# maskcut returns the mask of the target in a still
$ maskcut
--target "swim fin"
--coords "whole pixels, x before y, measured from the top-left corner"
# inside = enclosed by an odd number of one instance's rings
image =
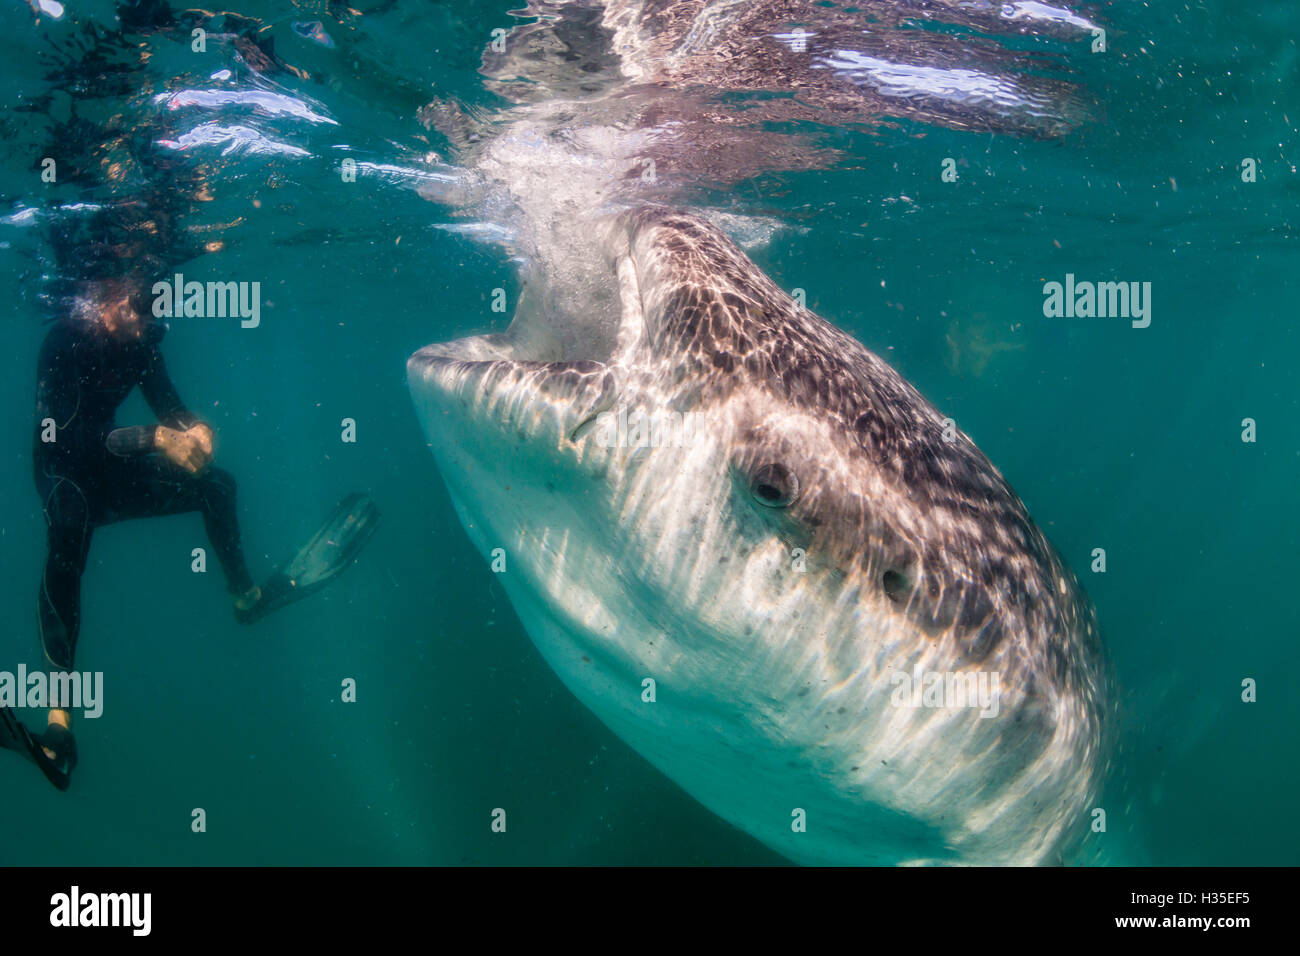
[[[261,587],[261,597],[247,610],[236,609],[236,616],[241,624],[252,624],[271,612],[296,602],[322,588],[353,563],[362,548],[376,530],[379,519],[379,511],[370,496],[354,492],[344,498],[333,513],[304,547],[273,573]]]
[[[63,733],[56,739],[33,736],[10,709],[0,706],[0,748],[12,749],[34,762],[52,784],[61,791],[69,789],[71,772],[76,764],[76,750],[73,735],[64,728],[57,728]],[[56,760],[52,760],[44,753],[43,746],[48,746],[61,756]]]

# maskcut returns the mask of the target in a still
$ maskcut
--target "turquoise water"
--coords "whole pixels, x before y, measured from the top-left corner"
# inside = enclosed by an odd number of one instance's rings
[[[351,488],[370,492],[385,520],[361,561],[326,592],[250,630],[235,624],[217,573],[192,574],[189,551],[206,543],[197,515],[128,523],[97,531],[84,584],[79,669],[105,672],[105,716],[76,724],[82,763],[66,795],[10,756],[0,756],[9,826],[0,837],[0,863],[23,864],[781,863],[781,858],[703,809],[583,710],[543,663],[452,512],[407,397],[404,360],[421,345],[505,325],[490,308],[493,289],[519,290],[509,252],[438,227],[452,218],[394,176],[339,183],[337,151],[403,170],[431,170],[451,149],[415,115],[434,96],[488,109],[497,105],[476,70],[492,29],[511,26],[505,3],[375,5],[340,20],[324,4],[242,4],[239,13],[275,24],[276,53],[311,76],[277,81],[336,125],[265,116],[257,127],[306,152],[306,157],[203,153],[210,200],[184,210],[192,225],[236,224],[201,235],[225,243],[183,270],[194,276],[261,279],[262,326],[250,331],[227,319],[173,320],[165,353],[183,398],[218,429],[218,461],[239,478],[245,542],[255,575],[266,572]],[[712,193],[712,201],[792,226],[749,254],[781,287],[806,289],[809,305],[887,359],[968,433],[1003,472],[1092,595],[1122,691],[1119,754],[1104,796],[1109,832],[1090,844],[1096,860],[1171,865],[1300,863],[1294,650],[1300,412],[1297,406],[1296,103],[1300,8],[1155,2],[1090,10],[1111,28],[1107,53],[1071,57],[1096,116],[1055,141],[954,129],[906,117],[835,135],[843,157],[834,169],[768,172]],[[0,669],[39,665],[34,606],[45,526],[31,479],[31,408],[45,288],[53,267],[45,236],[51,205],[85,198],[72,186],[40,182],[43,138],[66,96],[41,104],[57,54],[91,22],[112,25],[112,4],[80,4],[56,21],[12,5],[4,9],[3,295],[13,304],[0,433],[0,586],[9,615]],[[203,83],[229,54],[196,55],[175,39],[149,37],[150,59],[116,92],[99,77],[75,93],[88,117],[133,127],[167,122],[148,96]],[[1043,317],[1043,286],[1066,276],[1151,282],[1152,323]],[[334,47],[298,38],[288,23],[320,19]],[[149,421],[148,409],[133,395],[118,421]],[[490,832],[492,808],[510,808],[509,834]],[[940,181],[943,158],[958,158],[958,181]],[[341,419],[356,419],[356,444],[339,441]],[[193,808],[207,810],[207,833],[190,832]],[[1242,443],[1242,418],[1257,420],[1258,442]],[[1258,703],[1241,702],[1243,679],[1258,681]],[[1258,160],[1258,181],[1242,182],[1242,158]],[[357,680],[357,703],[340,702],[343,679]],[[129,171],[120,191],[140,188],[150,173]],[[1108,555],[1105,574],[1089,572],[1097,547]]]

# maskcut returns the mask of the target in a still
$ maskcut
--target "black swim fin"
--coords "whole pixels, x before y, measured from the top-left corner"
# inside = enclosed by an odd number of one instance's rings
[[[361,493],[352,493],[345,497],[316,534],[290,560],[275,571],[261,587],[261,596],[253,606],[246,610],[235,609],[239,623],[251,624],[273,611],[298,601],[323,587],[353,563],[362,548],[376,530],[380,514],[372,499]]]
[[[36,764],[50,782],[59,790],[65,791],[69,788],[71,771],[76,765],[76,750],[73,735],[64,728],[59,727],[60,734],[49,739],[32,735],[25,726],[10,709],[0,706],[0,748],[11,749],[26,757]],[[59,759],[53,761],[44,753],[43,746],[48,746],[61,755]]]

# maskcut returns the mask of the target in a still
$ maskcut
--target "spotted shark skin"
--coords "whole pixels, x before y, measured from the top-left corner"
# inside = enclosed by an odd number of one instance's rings
[[[503,548],[509,568],[499,579],[544,658],[576,696],[619,736],[711,810],[796,862],[815,864],[1040,864],[1066,861],[1088,831],[1089,812],[1108,760],[1110,681],[1093,611],[1079,586],[1001,475],[971,441],[881,359],[781,291],[725,234],[699,216],[657,205],[615,213],[595,231],[618,318],[607,355],[539,361],[509,332],[429,346],[410,357],[408,373],[412,398],[453,502],[472,540],[486,557]],[[938,674],[964,678],[996,674],[997,707],[916,706],[898,694],[900,675]],[[617,412],[644,417],[691,414],[698,425],[690,441],[653,446],[612,440],[600,417]]]

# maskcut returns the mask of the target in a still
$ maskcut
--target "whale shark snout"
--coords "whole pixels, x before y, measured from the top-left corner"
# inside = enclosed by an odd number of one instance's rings
[[[1003,478],[968,438],[877,356],[788,297],[714,225],[672,208],[642,207],[621,212],[601,227],[612,299],[620,303],[606,354],[548,362],[526,354],[518,330],[427,347],[407,367],[413,400],[458,513],[481,552],[508,556],[502,583],[540,652],[569,688],[622,738],[713,811],[796,861],[820,863],[1037,863],[1055,861],[1088,828],[1086,813],[1105,765],[1106,669],[1091,608],[1078,585]]]

